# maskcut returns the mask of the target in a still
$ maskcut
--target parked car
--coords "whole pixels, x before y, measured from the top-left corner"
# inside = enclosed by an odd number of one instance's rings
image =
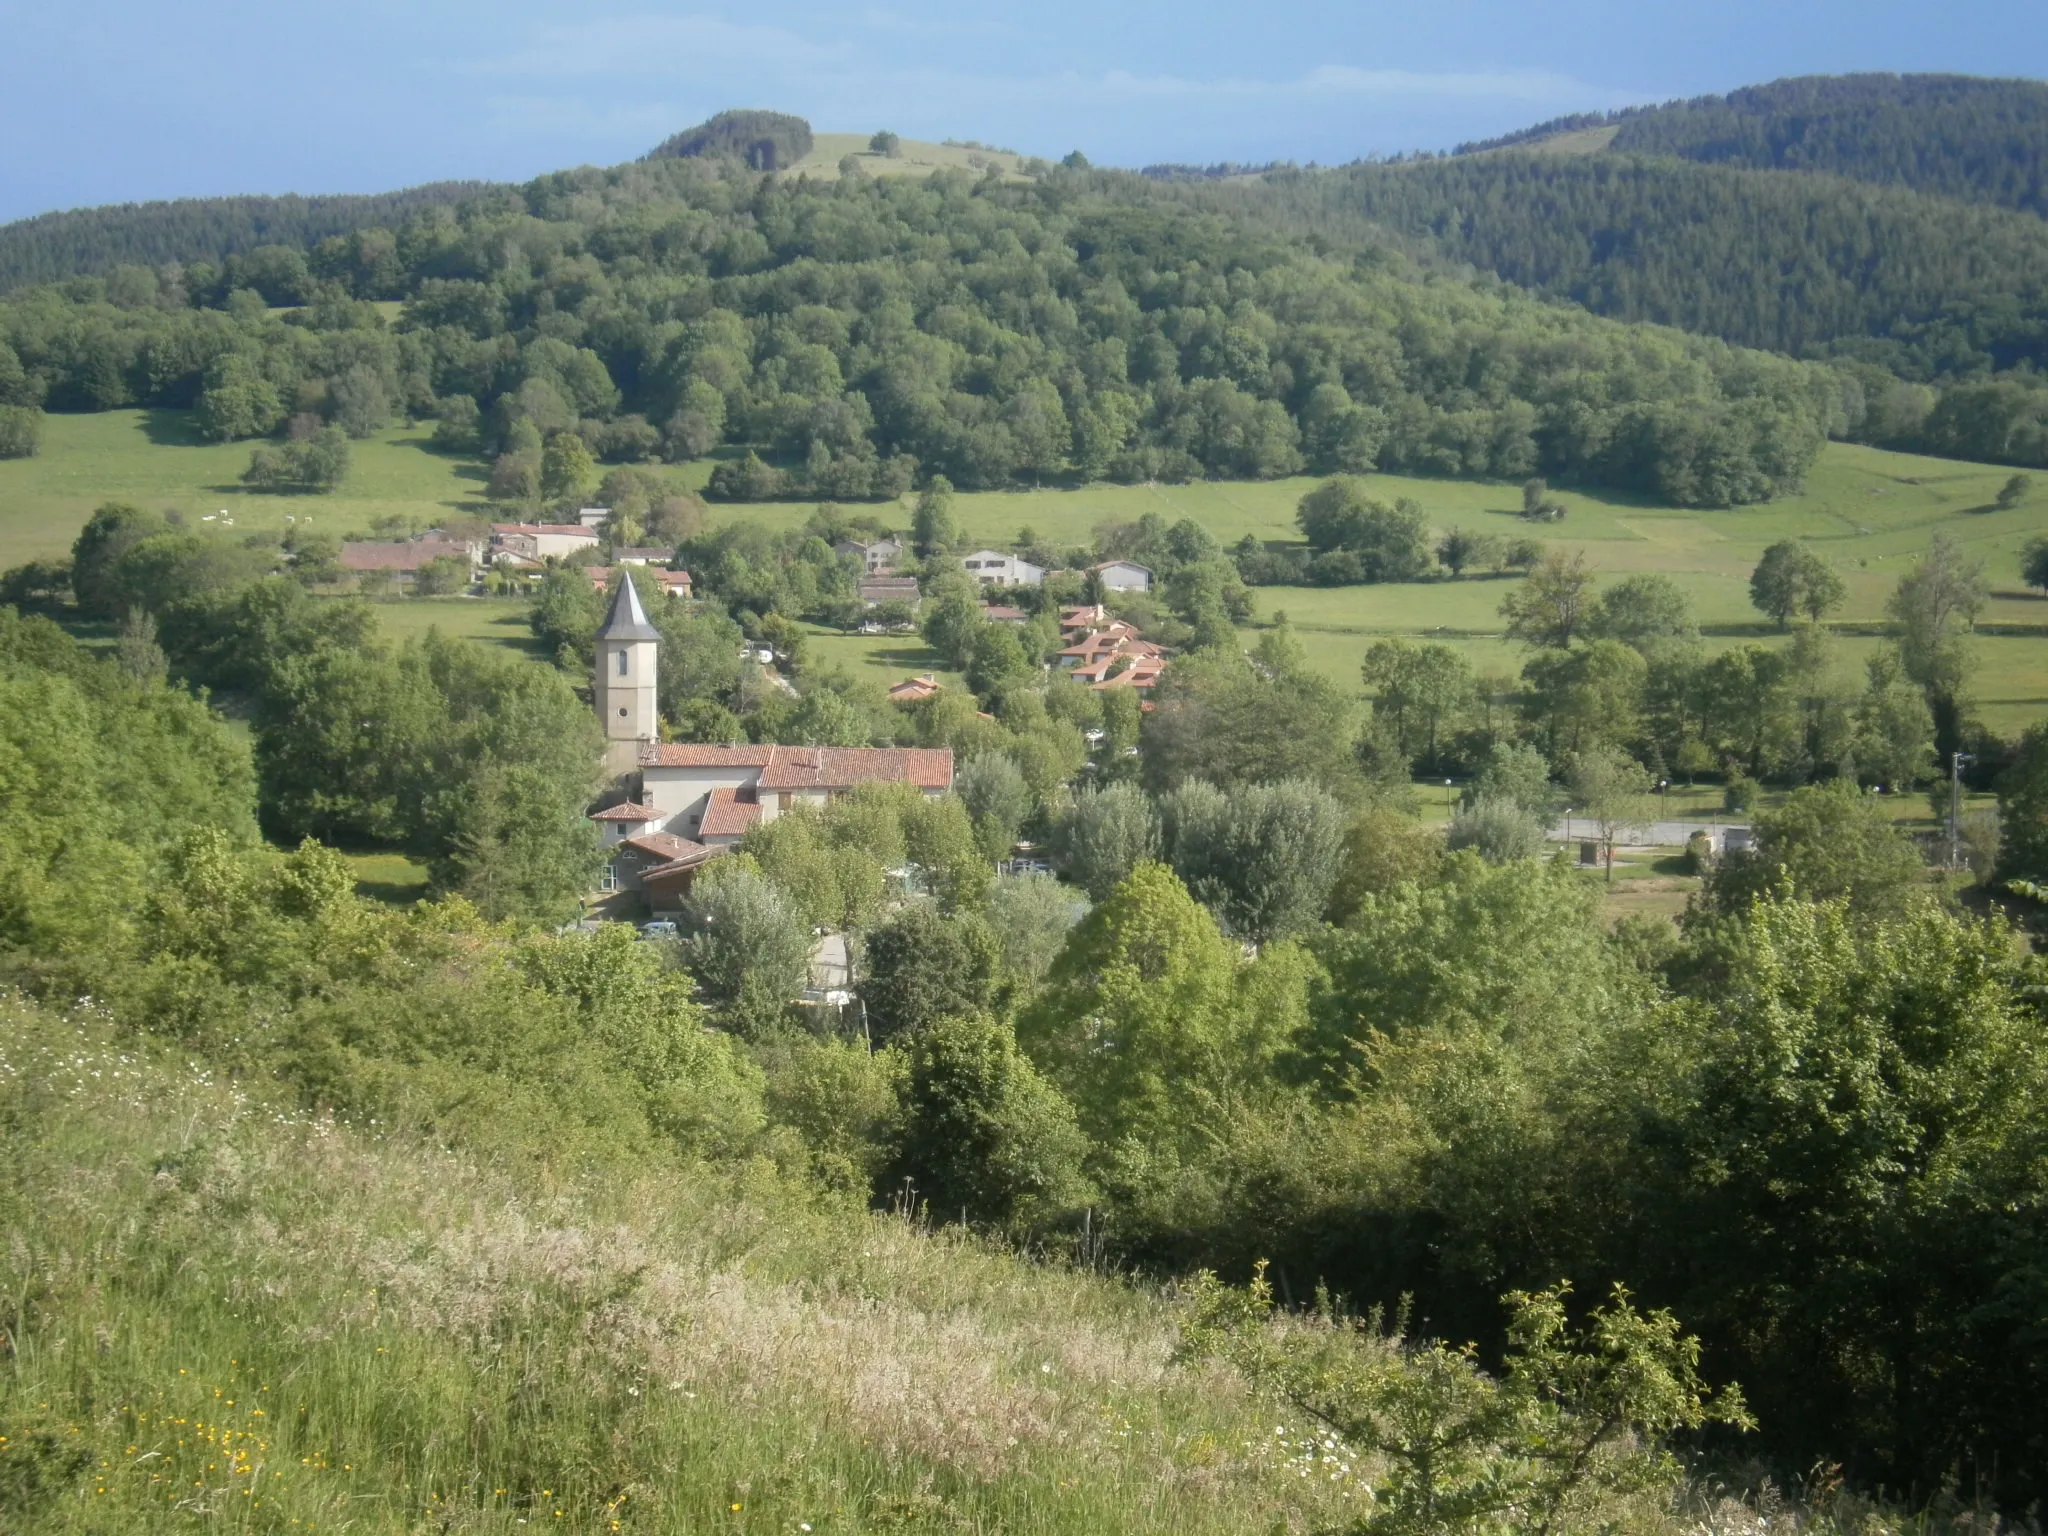
[[[652,940],[675,939],[679,934],[678,924],[671,920],[655,920],[642,924],[639,931],[641,939]]]

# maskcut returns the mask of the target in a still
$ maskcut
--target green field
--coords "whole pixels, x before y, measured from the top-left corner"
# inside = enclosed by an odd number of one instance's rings
[[[157,511],[176,509],[199,527],[208,516],[227,515],[236,531],[274,531],[301,522],[327,534],[367,533],[374,517],[395,513],[414,518],[423,526],[458,513],[482,511],[483,468],[430,451],[426,443],[430,427],[397,428],[353,445],[348,479],[337,494],[312,496],[261,495],[244,491],[238,478],[249,462],[253,443],[209,444],[196,439],[185,411],[123,410],[93,414],[53,414],[46,418],[41,452],[32,459],[0,461],[0,567],[64,554],[94,507],[108,500],[129,501]]]
[[[848,154],[857,155],[863,172],[869,176],[900,175],[923,176],[942,169],[980,172],[992,165],[1009,175],[1019,174],[1023,158],[1017,154],[901,139],[896,157],[889,158],[869,151],[870,133],[816,133],[811,152],[795,163],[787,174],[837,178],[839,162]]]
[[[1518,519],[1519,488],[1497,483],[1372,476],[1382,497],[1413,496],[1437,526],[1522,536],[1581,551],[1606,579],[1649,570],[1669,574],[1688,594],[1712,644],[1732,644],[1765,632],[1748,599],[1747,578],[1763,548],[1782,537],[1805,539],[1838,569],[1850,593],[1840,619],[1855,626],[1879,623],[1887,593],[1940,529],[1984,559],[1995,589],[1983,623],[2001,632],[1979,634],[1977,694],[1987,723],[2011,732],[2048,712],[2048,602],[2021,586],[2018,554],[2028,539],[2048,529],[2048,488],[2003,513],[1990,506],[2009,470],[1838,444],[1827,447],[1801,494],[1761,507],[1720,511],[1676,510],[1618,496],[1563,491],[1569,517],[1537,532]],[[236,530],[278,530],[299,518],[326,532],[366,531],[379,515],[398,514],[423,527],[456,513],[481,513],[482,467],[430,451],[424,427],[399,427],[356,445],[348,480],[335,496],[288,497],[245,494],[236,482],[251,445],[196,443],[183,412],[135,411],[49,416],[41,456],[0,463],[0,567],[63,554],[95,504],[114,498],[183,511],[194,522],[226,512]],[[1322,671],[1349,683],[1367,646],[1383,636],[1432,637],[1460,646],[1482,670],[1514,671],[1520,658],[1498,635],[1503,578],[1482,577],[1394,586],[1325,589],[1267,588],[1256,593],[1259,622],[1285,611]],[[1087,543],[1099,525],[1153,512],[1170,521],[1192,517],[1221,541],[1294,538],[1294,508],[1312,479],[961,494],[956,510],[973,541],[1007,545],[1025,528],[1058,545]],[[516,605],[448,599],[386,604],[386,624],[395,635],[422,633],[427,626],[528,647]],[[819,660],[859,667],[889,682],[932,665],[908,642],[819,635]],[[811,502],[716,508],[714,517],[788,528],[810,515]],[[1841,642],[1844,668],[1857,665],[1876,639],[1850,633]],[[908,526],[908,499],[877,509],[888,522]]]

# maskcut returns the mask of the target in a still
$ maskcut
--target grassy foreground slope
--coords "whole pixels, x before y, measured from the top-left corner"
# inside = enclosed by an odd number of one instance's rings
[[[399,1128],[361,1133],[267,1103],[202,1066],[115,1048],[95,1027],[6,1004],[0,1015],[0,1385],[0,1530],[12,1532],[313,1531],[793,1531],[1230,1532],[1328,1522],[1349,1486],[1303,1476],[1270,1415],[1220,1372],[1172,1365],[1173,1318],[1165,1303],[1138,1290],[794,1193],[770,1171],[552,1179],[427,1147]]]

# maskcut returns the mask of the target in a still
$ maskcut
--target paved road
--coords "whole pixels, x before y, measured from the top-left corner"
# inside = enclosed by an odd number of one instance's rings
[[[1725,829],[1731,826],[1747,827],[1748,823],[1740,821],[1659,821],[1632,826],[1618,836],[1616,846],[1683,846],[1694,832],[1703,829]],[[1599,839],[1599,825],[1588,817],[1576,816],[1558,822],[1547,833],[1549,840],[1567,842],[1583,839]]]

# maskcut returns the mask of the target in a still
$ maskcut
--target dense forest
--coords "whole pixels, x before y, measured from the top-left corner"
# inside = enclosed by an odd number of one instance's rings
[[[175,270],[134,267],[17,295],[0,306],[0,388],[12,402],[83,411],[133,404],[194,406],[210,436],[241,439],[322,415],[357,432],[395,410],[442,418],[445,441],[500,461],[510,488],[535,479],[548,438],[574,429],[603,457],[697,459],[722,443],[753,450],[713,487],[724,496],[885,497],[936,473],[963,487],[1368,469],[1589,481],[1695,506],[1757,501],[1795,484],[1828,433],[1852,429],[1858,388],[1840,372],[1551,306],[1498,284],[1431,276],[1380,241],[1326,256],[1244,209],[1207,210],[1182,186],[1055,167],[1027,182],[946,173],[927,180],[762,178],[733,161],[661,157],[610,170],[580,169],[299,249],[277,245]],[[395,329],[366,300],[404,300]]]
[[[1539,293],[1572,300],[1599,314],[1663,324],[1792,355],[1841,354],[1865,357],[1914,380],[2048,363],[2048,220],[1825,176],[1777,174],[1608,154],[1582,156],[1502,153],[1386,167],[1352,167],[1315,182],[1323,196],[1355,198],[1366,219],[1434,240],[1444,252]]]
[[[317,196],[236,196],[185,199],[54,212],[0,226],[0,292],[79,276],[105,273],[121,265],[153,266],[218,261],[269,244],[306,248],[329,237],[368,227],[394,224],[417,208],[453,204],[482,190],[478,182],[442,182],[385,194]]]
[[[1459,146],[1459,154],[1537,142],[1560,133],[1610,126],[1616,129],[1609,150],[1763,169],[1821,172],[2048,216],[2048,84],[2033,80],[1874,73],[1785,79],[1717,96],[1559,119],[1498,139]]]

